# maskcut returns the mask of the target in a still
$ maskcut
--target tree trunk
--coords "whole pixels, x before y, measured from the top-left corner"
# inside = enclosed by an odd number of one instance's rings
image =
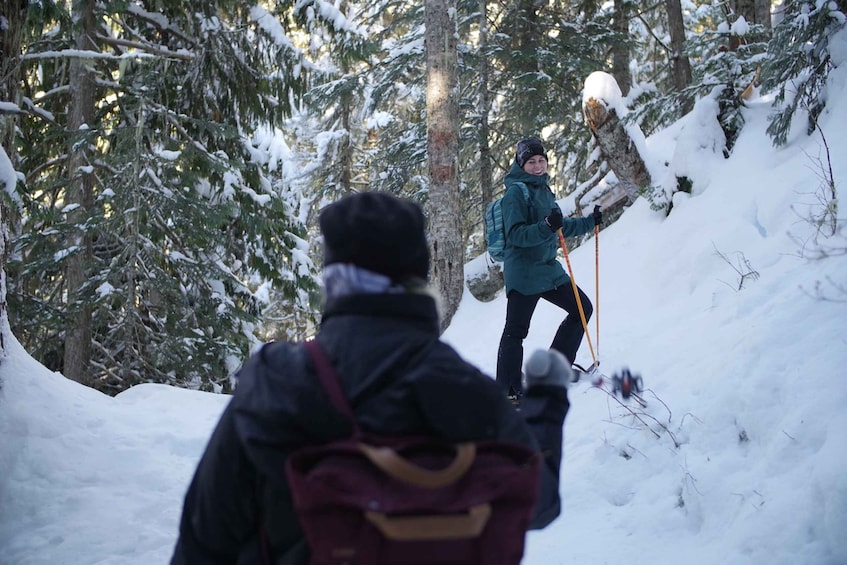
[[[93,254],[91,235],[83,227],[93,207],[93,192],[94,176],[87,169],[92,163],[91,154],[92,150],[91,129],[94,123],[95,89],[93,69],[94,58],[75,58],[70,64],[70,106],[68,112],[69,148],[68,169],[69,183],[67,197],[68,206],[78,205],[68,215],[68,222],[79,227],[68,245],[76,251],[69,256],[65,272],[68,301],[69,321],[66,331],[63,369],[66,377],[88,385],[92,385],[89,365],[91,356],[92,314],[90,303],[90,293],[85,290]],[[75,31],[77,49],[96,51],[96,46],[93,41],[95,22],[93,8],[95,3],[84,0],[74,0],[73,14],[77,27]]]
[[[771,31],[771,19],[770,10],[771,4],[770,0],[736,0],[735,5],[736,16],[743,17],[749,23],[753,23],[763,25],[767,31]]]
[[[20,63],[20,56],[21,38],[24,28],[28,4],[27,0],[5,0],[0,7],[0,101],[18,104],[19,89],[18,85],[21,78],[19,67]],[[15,114],[0,112],[0,142],[14,165],[14,140]]]
[[[352,94],[345,89],[339,102],[341,115],[341,123],[345,133],[339,147],[340,187],[344,194],[350,194],[353,190],[353,184],[355,176],[354,171],[353,144],[353,115],[355,111],[353,107],[354,103]],[[342,73],[346,76],[350,71],[349,67],[346,62],[342,62]]]
[[[770,33],[772,29],[771,16],[771,0],[755,0],[756,22],[764,26],[765,30]]]
[[[651,177],[642,157],[639,153],[637,148],[615,111],[606,100],[598,100],[592,97],[583,104],[583,109],[587,124],[598,144],[603,156],[625,190],[630,203],[636,199],[639,190],[647,188],[651,185]]]
[[[582,0],[579,7],[579,11],[583,14],[585,20],[588,21],[592,20],[596,15],[599,8],[597,0]]]
[[[494,160],[491,154],[490,139],[489,113],[491,109],[491,99],[489,93],[489,79],[491,68],[487,54],[489,46],[489,33],[487,4],[488,0],[479,0],[480,21],[479,26],[479,83],[477,112],[479,116],[478,142],[479,152],[479,179],[481,199],[481,205],[475,216],[478,220],[477,226],[483,223],[484,213],[490,203],[495,199],[493,166]],[[481,301],[486,302],[493,300],[504,285],[504,275],[500,264],[487,261],[487,269],[479,271],[473,278],[467,276],[465,282],[472,296]],[[483,244],[482,253],[486,252]]]
[[[685,40],[685,31],[680,0],[666,0],[666,8],[668,17],[670,40],[670,51],[669,55],[671,67],[671,75],[674,88],[677,92],[681,92],[692,83],[692,73],[689,58],[682,53]],[[683,101],[681,110],[684,115],[693,108],[693,100],[689,95]]]
[[[5,0],[0,8],[0,20],[6,24],[0,30],[0,101],[19,103],[20,53],[21,37],[24,27],[28,5],[27,0]],[[0,359],[4,355],[6,348],[6,335],[8,330],[8,316],[6,296],[6,283],[5,266],[11,254],[10,234],[12,230],[12,215],[6,197],[0,197]],[[14,138],[16,115],[0,113],[0,144],[11,165],[16,168],[17,158],[14,146]],[[14,189],[14,187],[0,186],[0,191]]]
[[[441,294],[444,309],[441,324],[442,331],[448,326],[460,302],[464,287],[464,260],[461,224],[461,207],[457,171],[459,115],[457,80],[458,76],[456,6],[456,0],[425,0],[425,33],[427,76],[426,94],[427,146],[430,187],[429,191],[432,276]]]
[[[756,23],[756,0],[736,0],[734,3],[736,18],[743,17],[749,23]]]
[[[10,331],[9,327],[8,310],[6,295],[6,281],[5,266],[11,254],[10,229],[9,225],[10,211],[5,197],[0,196],[0,364],[5,356],[7,345],[7,335]],[[7,156],[6,148],[0,144],[0,167],[6,166],[5,160],[11,166],[11,161]],[[12,190],[15,186],[8,186],[0,178],[0,191]]]
[[[621,90],[623,97],[628,94],[632,84],[632,79],[629,67],[631,58],[627,41],[629,37],[629,4],[628,0],[614,0],[614,12],[613,29],[619,35],[619,39],[613,44],[612,51],[612,74],[615,78]]]
[[[479,38],[480,59],[479,78],[479,104],[477,110],[479,114],[479,135],[478,140],[480,156],[479,163],[479,169],[481,193],[481,206],[478,216],[482,218],[485,210],[490,202],[494,201],[493,176],[493,163],[489,141],[489,125],[488,116],[491,104],[488,89],[488,83],[490,67],[486,53],[488,46],[487,0],[479,0],[480,17]]]
[[[352,122],[351,118],[352,110],[352,104],[349,96],[345,94],[341,103],[341,114],[342,126],[345,132],[340,148],[340,166],[341,170],[340,187],[345,195],[352,192],[353,178],[353,163]]]

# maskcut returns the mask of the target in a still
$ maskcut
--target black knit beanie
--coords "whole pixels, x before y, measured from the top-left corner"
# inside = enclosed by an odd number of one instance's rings
[[[363,192],[347,196],[326,207],[320,215],[319,224],[324,237],[324,264],[341,263],[351,263],[368,270],[386,275],[397,283],[412,276],[426,280],[429,272],[429,250],[425,234],[425,219],[420,207],[415,203],[384,192]]]
[[[547,159],[547,155],[540,139],[534,136],[522,140],[517,144],[516,153],[516,161],[519,167],[523,168],[526,162],[533,156],[540,155]]]

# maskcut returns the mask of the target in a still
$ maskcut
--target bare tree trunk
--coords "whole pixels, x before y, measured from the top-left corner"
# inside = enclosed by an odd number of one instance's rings
[[[763,25],[768,34],[772,30],[771,15],[771,0],[755,0],[756,23]]]
[[[479,46],[481,52],[479,74],[479,100],[478,104],[479,122],[479,150],[480,154],[479,169],[481,192],[481,208],[478,215],[482,218],[487,205],[494,200],[492,156],[489,141],[490,134],[488,116],[491,104],[488,89],[488,82],[490,71],[490,66],[485,51],[489,47],[488,43],[487,0],[479,0],[480,19],[479,38]]]
[[[688,57],[683,54],[683,48],[685,40],[685,31],[680,0],[665,0],[666,8],[668,17],[670,38],[670,51],[669,55],[672,74],[672,81],[676,91],[681,92],[692,83],[692,75],[690,63]],[[690,111],[694,105],[692,97],[687,97],[682,104],[682,113],[684,114]]]
[[[28,5],[27,0],[5,0],[0,7],[0,101],[18,104],[19,90],[18,85],[21,78],[19,66],[20,60],[21,37],[24,28]],[[14,141],[15,114],[0,112],[0,142],[14,165]]]
[[[581,0],[579,10],[584,15],[585,20],[589,20],[593,19],[596,15],[599,7],[597,0]]]
[[[737,17],[744,17],[748,23],[756,23],[756,4],[755,0],[735,0],[735,2],[730,3],[730,5],[734,4],[734,9]]]
[[[354,106],[353,95],[349,90],[345,89],[340,96],[339,104],[341,115],[341,123],[345,133],[344,139],[340,140],[338,166],[340,170],[339,187],[342,192],[339,196],[352,193],[355,176],[354,167],[354,155],[353,124]],[[344,77],[350,72],[349,64],[343,60],[341,72]],[[344,8],[348,7],[345,1]]]
[[[352,192],[353,176],[353,150],[351,114],[352,110],[350,96],[345,94],[341,100],[342,126],[345,131],[345,135],[341,143],[340,152],[340,160],[341,176],[340,183],[344,194],[348,194]]]
[[[68,126],[70,138],[68,169],[69,183],[67,199],[69,205],[78,205],[67,215],[70,223],[82,226],[93,207],[93,174],[88,172],[91,161],[92,144],[90,138],[94,121],[95,87],[92,58],[75,58],[70,64],[70,106],[68,112]],[[65,275],[68,298],[69,324],[66,330],[63,368],[65,376],[73,380],[89,385],[93,384],[89,370],[91,356],[92,312],[86,287],[89,277],[89,267],[93,257],[91,235],[83,229],[78,229],[69,242],[69,247],[76,249],[68,258]],[[93,40],[95,30],[94,3],[83,0],[74,0],[73,10],[77,49],[96,51],[96,46]]]
[[[456,0],[425,0],[425,35],[427,74],[426,97],[427,121],[427,145],[430,186],[430,231],[432,238],[432,275],[442,296],[444,310],[440,328],[446,329],[461,300],[464,286],[464,260],[457,164],[458,158],[458,99],[457,25],[454,17],[456,10]]]
[[[631,58],[627,42],[616,42],[612,49],[612,74],[615,78],[624,96],[628,94],[632,84],[632,79],[629,67]],[[614,0],[614,11],[613,30],[623,38],[629,38],[629,14],[628,12],[629,4],[628,0]]]
[[[771,16],[770,14],[771,4],[770,0],[737,0],[733,3],[736,15],[742,17],[749,23],[761,24],[767,31],[771,31]]]
[[[651,177],[642,157],[616,113],[610,106],[609,101],[599,100],[592,97],[584,102],[583,109],[587,124],[598,144],[604,158],[623,186],[629,201],[633,202],[636,198],[639,190],[649,187],[651,183]]]
[[[6,297],[6,286],[7,282],[5,268],[12,251],[10,233],[10,210],[4,197],[0,197],[0,364],[5,356],[7,345],[7,334],[10,330],[9,328],[8,307]],[[6,164],[2,162],[8,160],[10,164],[5,147],[0,145],[0,167]],[[3,179],[0,179],[0,191],[6,191],[15,187],[3,184]]]
[[[478,105],[477,110],[479,117],[478,143],[479,149],[479,177],[481,200],[481,206],[476,215],[480,223],[489,204],[495,199],[493,166],[494,160],[491,155],[490,140],[490,128],[488,119],[491,108],[491,101],[488,87],[491,68],[486,52],[489,47],[489,33],[487,5],[488,0],[479,0],[480,21],[479,26],[479,48],[480,52]],[[470,292],[476,299],[486,302],[491,301],[504,286],[504,277],[501,263],[487,262],[487,269],[475,273],[473,277],[466,277],[465,282]]]
[[[0,20],[4,25],[0,26],[0,101],[19,103],[20,53],[21,37],[24,27],[28,5],[27,0],[5,0],[0,8]],[[12,212],[5,197],[0,197],[0,359],[6,352],[6,333],[8,329],[8,314],[6,296],[6,280],[5,267],[12,251],[10,240]],[[14,144],[15,114],[0,114],[0,145],[14,168],[18,164]],[[15,188],[0,186],[0,191]]]

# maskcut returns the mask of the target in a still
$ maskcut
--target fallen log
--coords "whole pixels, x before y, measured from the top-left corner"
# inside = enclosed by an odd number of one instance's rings
[[[602,156],[618,179],[626,193],[630,204],[636,199],[640,190],[645,189],[651,185],[651,176],[637,147],[615,109],[615,104],[621,96],[619,87],[612,76],[606,73],[594,72],[586,80],[586,92],[583,99],[583,110],[586,122],[601,151]],[[589,87],[590,82],[595,86]],[[598,83],[602,86],[597,88]]]

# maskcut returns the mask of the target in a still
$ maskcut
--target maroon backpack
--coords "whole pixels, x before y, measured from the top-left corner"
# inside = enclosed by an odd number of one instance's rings
[[[305,344],[313,359],[319,379],[335,407],[353,421],[353,432],[350,438],[299,450],[287,458],[286,471],[298,519],[310,548],[312,565],[442,564],[511,565],[521,562],[526,534],[537,497],[540,454],[520,444],[497,441],[484,441],[453,444],[434,437],[389,437],[366,434],[356,424],[352,410],[343,393],[338,377],[316,340]]]

